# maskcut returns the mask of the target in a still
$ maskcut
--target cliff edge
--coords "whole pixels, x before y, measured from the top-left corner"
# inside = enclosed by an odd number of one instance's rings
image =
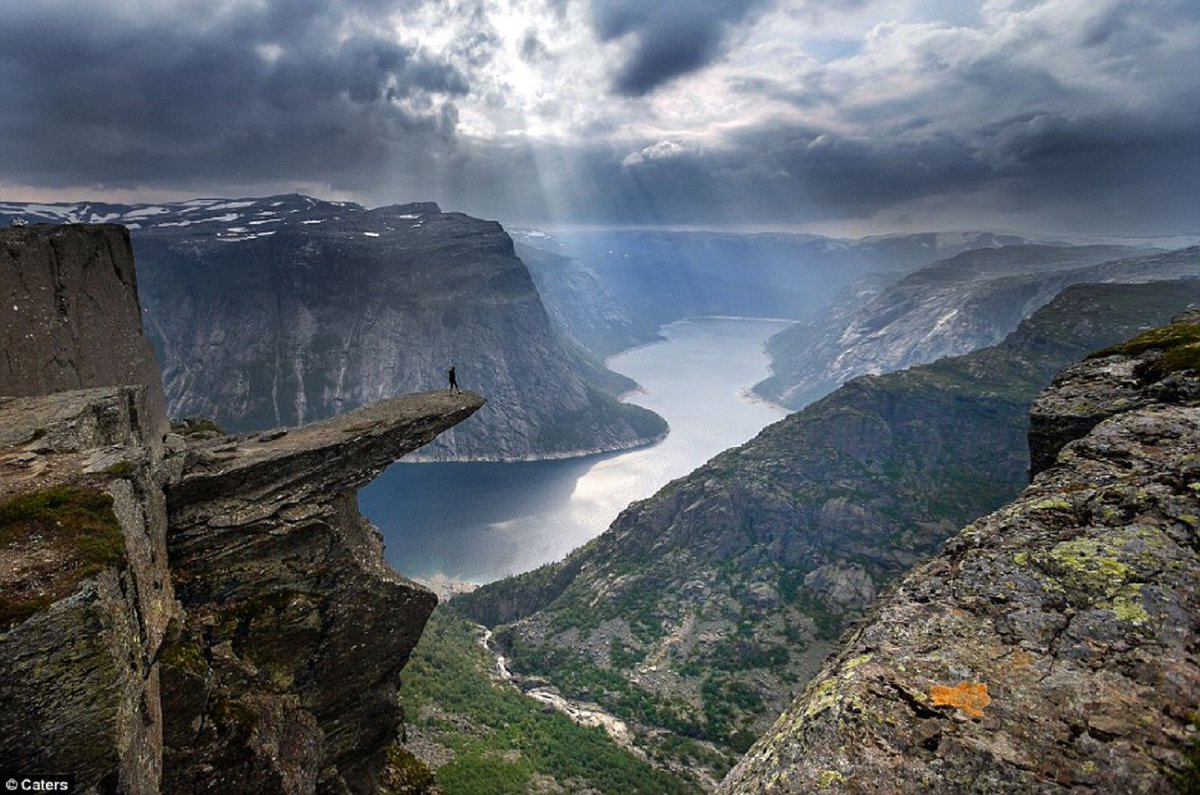
[[[137,284],[128,229],[104,223],[93,227],[81,225],[14,227],[0,231],[0,396],[40,395],[74,388],[139,384],[148,385],[144,409],[150,416],[146,425],[160,436],[167,431],[166,403],[160,384],[159,368],[150,342],[144,337]]]
[[[381,402],[313,425],[238,436],[166,432],[163,392],[142,330],[128,235],[116,226],[19,228],[0,232],[0,266],[13,314],[4,318],[0,410],[0,756],[10,774],[70,773],[80,792],[377,792],[402,722],[398,676],[435,603],[435,595],[387,568],[378,531],[356,511],[355,491],[390,463],[476,412],[485,402],[476,394],[425,393]]]
[[[940,554],[912,571],[845,637],[840,651],[722,783],[723,793],[864,792],[1168,792],[1196,786],[1198,758],[1196,723],[1200,700],[1200,518],[1200,318],[1193,314],[1103,351],[1064,371],[1033,407],[1030,437],[1035,478],[1018,500],[966,527]]]

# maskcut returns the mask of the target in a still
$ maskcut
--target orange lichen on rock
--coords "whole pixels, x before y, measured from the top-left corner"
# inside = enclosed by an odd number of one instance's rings
[[[962,710],[969,716],[978,718],[983,716],[983,709],[991,703],[986,683],[970,684],[962,681],[956,687],[938,686],[932,686],[930,690],[930,697],[934,706],[951,706]]]

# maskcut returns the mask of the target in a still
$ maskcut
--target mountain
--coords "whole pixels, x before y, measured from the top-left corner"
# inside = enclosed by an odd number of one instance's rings
[[[0,230],[5,365],[23,380],[0,383],[0,452],[0,756],[16,775],[69,774],[80,791],[155,795],[161,792],[376,793],[398,759],[403,710],[397,696],[399,676],[437,599],[386,567],[379,533],[357,512],[355,492],[392,462],[479,410],[479,395],[438,392],[396,398],[300,428],[226,437],[209,428],[168,428],[150,346],[143,336],[129,235],[122,227],[70,225]]]
[[[605,357],[656,338],[659,326],[647,323],[637,324],[618,297],[596,272],[578,260],[518,242],[515,249],[528,268],[550,316],[561,329],[586,349],[598,356]]]
[[[653,340],[660,325],[688,317],[720,315],[801,319],[823,309],[840,290],[862,278],[883,272],[895,278],[913,269],[961,251],[1024,242],[1021,238],[984,232],[945,234],[927,233],[866,238],[857,241],[802,234],[754,234],[695,231],[607,230],[514,230],[515,236],[546,300],[567,310],[556,313],[573,336],[598,355],[608,355],[629,345]]]
[[[905,576],[846,638],[838,653],[723,782],[721,793],[895,792],[900,793],[1195,792],[1200,781],[1200,661],[1200,543],[1200,313],[1107,349],[1066,370],[1034,405],[1030,443],[1037,466],[1032,483],[1015,501],[967,526],[937,555]]]
[[[1132,282],[1200,276],[1200,247],[1167,253],[1138,251],[1116,246],[1072,246],[1016,245],[974,250],[931,264],[883,288],[876,284],[859,285],[852,299],[834,304],[818,317],[780,332],[768,344],[774,374],[754,387],[762,397],[799,409],[857,375],[888,372],[981,348],[998,342],[1022,320],[1070,284],[1085,282]]]
[[[624,511],[606,532],[559,563],[455,597],[450,606],[495,630],[495,641],[514,671],[532,681],[550,682],[564,697],[597,702],[623,720],[655,753],[719,776],[819,669],[839,634],[890,580],[902,574],[968,521],[1010,500],[1027,482],[1026,428],[1029,405],[1060,367],[1200,301],[1200,280],[1140,285],[1078,285],[1066,290],[993,348],[882,376],[862,377],[776,424]]]
[[[478,416],[440,437],[423,458],[513,460],[627,448],[659,439],[668,429],[657,415],[611,397],[633,386],[605,369],[552,325],[528,271],[501,225],[439,210],[433,203],[374,208],[293,195],[231,201],[206,199],[163,205],[0,205],[0,219],[113,221],[131,228],[146,328],[158,351],[171,416],[206,415],[225,428],[239,431],[310,422],[400,393],[444,388],[447,368],[456,366],[460,384],[490,397]]]

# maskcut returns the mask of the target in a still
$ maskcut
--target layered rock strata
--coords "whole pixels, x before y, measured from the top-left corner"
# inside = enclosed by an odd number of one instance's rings
[[[162,655],[166,703],[164,790],[179,792],[220,787],[266,792],[377,791],[389,745],[396,739],[402,715],[397,698],[399,675],[437,600],[432,592],[400,577],[384,563],[382,537],[356,510],[356,491],[397,458],[429,442],[443,429],[472,415],[484,402],[477,395],[440,392],[386,401],[307,427],[208,440],[183,451],[183,473],[169,488],[171,570],[188,620]]]
[[[162,391],[141,326],[128,236],[117,227],[38,227],[0,232],[0,263],[15,316],[3,320],[5,376],[1,390],[23,396],[0,397],[0,756],[8,773],[71,772],[80,792],[375,792],[402,720],[397,678],[436,600],[432,593],[395,575],[384,563],[380,534],[356,511],[355,490],[391,463],[477,411],[485,401],[475,394],[429,393],[386,401],[313,425],[237,437],[165,435]]]
[[[170,621],[178,618],[167,564],[165,499],[160,485],[161,459],[153,450],[162,437],[146,427],[148,388],[125,386],[77,390],[40,397],[0,398],[0,756],[8,772],[71,772],[84,790],[157,793],[161,771],[162,720],[157,659]]]
[[[1200,699],[1200,437],[1200,327],[1192,317],[1101,352],[1064,372],[1033,408],[1034,480],[1016,501],[966,527],[939,555],[912,571],[845,640],[839,653],[724,781],[721,792],[1170,792],[1198,779],[1196,717]]]

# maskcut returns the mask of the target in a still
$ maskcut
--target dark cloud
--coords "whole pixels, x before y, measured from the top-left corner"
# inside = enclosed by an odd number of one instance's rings
[[[653,129],[662,119],[621,115],[646,105],[597,98],[589,85],[522,93],[496,67],[496,54],[509,44],[534,67],[573,63],[548,18],[568,22],[565,0],[547,0],[547,14],[514,42],[502,42],[482,0],[266,0],[212,4],[102,0],[81,13],[76,0],[46,0],[6,6],[0,32],[0,182],[39,187],[121,187],[224,194],[326,184],[373,203],[431,199],[451,208],[511,221],[646,224],[787,224],[923,211],[925,207],[979,208],[979,226],[1004,215],[1042,218],[1046,228],[1099,232],[1200,231],[1200,48],[1187,33],[1200,21],[1195,0],[1098,0],[1085,11],[1055,2],[1029,3],[1020,14],[991,3],[996,18],[973,28],[938,24],[877,26],[832,62],[799,59],[791,72],[739,56],[740,75],[726,75],[722,97],[749,110],[739,118],[682,119],[677,137],[630,141],[631,129]],[[738,30],[771,2],[593,0],[587,24],[628,57],[613,68],[614,91],[642,95],[721,58]],[[390,29],[393,14],[418,11],[458,32],[438,54],[398,40]],[[514,136],[524,112],[576,121],[563,138]],[[928,0],[926,11],[943,14],[960,0]],[[803,0],[788,7],[812,16],[822,5]],[[471,105],[459,124],[457,106],[469,92]],[[577,113],[590,100],[598,112]],[[763,52],[787,50],[777,41]]]
[[[43,185],[183,185],[268,179],[322,181],[351,187],[400,150],[422,151],[446,141],[454,132],[453,98],[468,92],[468,81],[456,66],[411,45],[398,43],[387,28],[387,16],[404,5],[396,2],[270,0],[215,8],[185,2],[160,17],[134,3],[89,4],[85,13],[74,3],[32,3],[6,10],[0,43],[0,171],[7,179]]]
[[[632,47],[628,59],[618,67],[613,80],[613,91],[628,96],[641,96],[675,78],[706,66],[723,53],[723,46],[731,29],[768,4],[772,0],[661,0],[654,2],[639,0],[593,0],[593,21],[597,36],[606,41],[632,35]]]
[[[1014,118],[975,130],[873,138],[845,137],[783,123],[762,125],[743,132],[725,151],[683,152],[674,157],[640,159],[607,184],[632,207],[653,207],[659,219],[673,223],[726,222],[744,224],[787,223],[788,219],[820,220],[869,217],[888,208],[932,200],[949,207],[968,198],[986,214],[974,222],[985,226],[994,217],[1040,217],[1043,228],[1101,233],[1168,232],[1200,229],[1200,112],[1191,115],[1152,125],[1137,117],[1117,114],[1086,119],[1051,115]]]
[[[958,212],[943,215],[949,225],[991,226],[1006,218],[1023,218],[1025,230],[1112,234],[1163,234],[1200,229],[1200,140],[1189,123],[1148,127],[1131,117],[1112,116],[1085,121],[1064,116],[1017,117],[959,134],[929,132],[916,136],[868,138],[840,136],[779,121],[746,130],[719,151],[660,146],[636,159],[599,145],[588,148],[489,148],[460,152],[448,191],[461,197],[464,211],[513,221],[701,225],[767,225],[869,217],[896,207],[921,207],[926,202]],[[921,224],[936,226],[937,220],[919,216]]]

